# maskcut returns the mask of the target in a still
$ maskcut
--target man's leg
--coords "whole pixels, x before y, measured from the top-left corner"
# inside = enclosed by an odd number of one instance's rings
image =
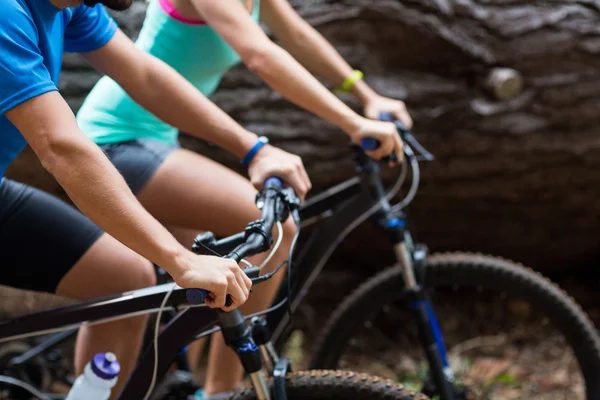
[[[155,279],[154,271],[150,263],[103,232],[81,213],[57,198],[27,186],[6,179],[0,182],[0,250],[7,267],[3,271],[1,283],[18,288],[57,293],[61,295],[83,300],[154,285]],[[113,399],[126,381],[136,361],[145,326],[146,317],[137,317],[81,329],[76,349],[76,371],[80,374],[85,366],[97,352],[115,352],[122,366],[118,388],[113,391]]]
[[[83,300],[142,288],[154,285],[156,279],[152,264],[124,246],[105,233],[96,242],[61,280],[57,288],[57,294]],[[114,352],[121,365],[121,370],[117,386],[113,391],[113,400],[117,396],[136,365],[147,321],[147,316],[137,316],[98,325],[82,327],[79,332],[75,354],[76,374],[81,374],[86,364],[99,352]]]

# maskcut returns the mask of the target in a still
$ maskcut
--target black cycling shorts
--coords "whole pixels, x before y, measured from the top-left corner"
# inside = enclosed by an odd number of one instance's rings
[[[76,209],[59,199],[37,189],[0,177],[0,262],[2,266],[0,274],[0,284],[19,288],[54,293],[61,280],[103,233],[101,229]]]

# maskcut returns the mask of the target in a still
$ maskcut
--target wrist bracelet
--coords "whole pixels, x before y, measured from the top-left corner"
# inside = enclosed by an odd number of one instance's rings
[[[251,148],[241,161],[241,165],[248,166],[251,162],[260,149],[270,142],[269,141],[268,138],[264,136],[260,136],[257,141],[255,145]]]
[[[348,93],[353,88],[356,83],[364,78],[364,75],[362,71],[358,70],[353,70],[352,72],[346,79],[336,90],[336,92],[341,93]]]

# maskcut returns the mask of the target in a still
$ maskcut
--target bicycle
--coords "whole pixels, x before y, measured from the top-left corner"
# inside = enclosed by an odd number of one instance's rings
[[[355,399],[374,400],[393,399],[402,400],[426,398],[393,382],[364,374],[340,371],[316,371],[292,372],[290,361],[279,357],[270,344],[270,331],[261,315],[267,314],[271,309],[245,317],[239,309],[229,312],[210,309],[203,304],[208,292],[201,289],[182,289],[174,282],[26,315],[0,322],[0,343],[74,328],[85,322],[94,324],[144,313],[157,312],[158,316],[154,328],[154,339],[142,355],[133,373],[118,397],[122,400],[150,399],[159,377],[163,376],[177,355],[192,340],[221,330],[227,344],[235,350],[253,386],[234,395],[233,400]],[[241,263],[245,257],[267,251],[273,243],[272,231],[276,224],[282,233],[281,224],[291,214],[295,221],[299,221],[297,208],[299,201],[291,189],[283,189],[279,178],[270,178],[265,184],[265,190],[256,198],[261,210],[261,219],[250,223],[244,232],[221,240],[232,247],[226,256]],[[25,382],[8,376],[0,376],[0,383],[21,389],[21,395],[47,400],[51,398]],[[255,285],[268,280],[286,264],[291,258],[272,272],[261,275],[259,267],[250,266],[244,270]],[[176,310],[183,305],[184,309],[173,317],[163,330],[159,331],[161,315],[166,310]],[[273,377],[268,382],[265,371]],[[229,296],[225,304],[232,304]]]
[[[282,307],[272,310],[267,316],[268,325],[272,332],[275,348],[280,348],[287,338],[289,317],[298,307],[339,243],[357,226],[371,218],[389,236],[398,264],[371,277],[348,296],[334,312],[320,335],[310,368],[335,368],[346,361],[344,355],[352,355],[350,344],[365,324],[374,325],[371,317],[379,310],[393,307],[400,302],[403,307],[411,310],[413,319],[402,320],[402,326],[390,327],[389,331],[405,333],[407,326],[417,325],[418,345],[426,354],[426,377],[419,381],[420,389],[426,394],[448,400],[465,398],[468,394],[456,378],[455,371],[451,368],[444,338],[438,319],[444,313],[434,313],[433,304],[438,308],[456,296],[443,296],[443,302],[430,300],[432,290],[445,294],[455,286],[475,289],[479,288],[521,299],[533,309],[532,313],[545,317],[573,352],[584,381],[587,399],[600,399],[600,381],[596,378],[600,367],[600,340],[593,324],[582,309],[559,288],[541,275],[513,262],[493,257],[467,253],[453,253],[429,255],[426,246],[414,242],[406,221],[405,207],[413,200],[418,190],[420,178],[419,161],[432,160],[432,156],[405,127],[397,123],[397,127],[405,142],[406,160],[396,181],[386,193],[380,175],[379,164],[367,157],[360,146],[351,146],[351,152],[358,171],[356,176],[308,199],[299,209],[303,227],[316,226],[310,237],[299,250],[296,263],[281,288],[275,304],[280,304],[285,298],[289,299],[289,311]],[[204,254],[226,254],[243,240],[243,236],[218,240],[212,233],[206,232],[196,238],[195,251]],[[408,173],[408,163],[413,173],[412,183],[405,198],[394,206],[389,202],[398,192]],[[30,353],[30,357],[41,354],[37,346]],[[384,351],[391,353],[389,345]],[[360,348],[358,354],[366,354]]]
[[[380,165],[365,155],[363,148],[374,148],[378,144],[368,140],[358,145],[351,145],[353,159],[357,166],[358,176],[341,183],[307,200],[300,210],[303,226],[318,225],[299,252],[298,260],[287,279],[292,288],[282,285],[276,303],[287,296],[289,290],[291,313],[283,309],[274,310],[266,318],[273,331],[275,343],[280,347],[285,340],[290,315],[295,311],[339,243],[355,228],[369,218],[389,235],[398,264],[371,277],[350,294],[333,313],[319,337],[310,368],[337,368],[356,332],[367,323],[376,311],[406,299],[417,331],[418,343],[425,355],[427,367],[426,377],[419,382],[421,391],[431,397],[436,396],[442,400],[459,400],[474,395],[463,382],[459,382],[450,364],[442,331],[430,299],[430,291],[454,287],[481,288],[524,300],[533,310],[533,314],[543,316],[556,328],[574,354],[585,382],[585,389],[588,399],[600,399],[600,382],[597,378],[600,367],[600,339],[593,324],[583,310],[557,286],[541,275],[516,263],[495,257],[469,253],[448,253],[429,256],[426,246],[414,242],[407,224],[407,216],[404,210],[416,196],[420,180],[419,161],[433,161],[433,157],[399,121],[394,121],[405,143],[405,153],[413,174],[412,184],[404,199],[392,206],[389,202],[398,192],[407,174],[407,163],[402,163],[402,171],[392,188],[386,194],[380,175]],[[216,240],[210,232],[197,237],[198,243],[220,253],[228,251],[228,244]],[[382,347],[379,356],[389,354],[391,342]],[[408,321],[400,327],[390,328],[394,332],[405,332]],[[375,343],[367,339],[365,345],[373,347]],[[388,115],[383,115],[381,119],[394,120]]]
[[[358,348],[353,354],[353,347],[360,347],[361,343],[357,335],[361,329],[376,331],[377,312],[382,309],[386,315],[379,321],[388,331],[399,332],[402,328],[390,326],[389,317],[394,315],[396,305],[410,309],[413,322],[416,326],[418,341],[426,357],[428,370],[421,380],[421,391],[432,397],[437,396],[443,400],[465,399],[471,391],[459,382],[451,366],[444,338],[430,299],[432,291],[442,292],[442,298],[448,303],[448,294],[443,288],[465,287],[505,293],[525,301],[536,314],[543,315],[559,332],[573,352],[584,379],[587,399],[600,399],[600,340],[596,329],[583,310],[557,286],[543,276],[514,262],[490,256],[468,253],[449,253],[429,255],[426,245],[415,243],[407,223],[407,214],[403,211],[415,196],[420,183],[419,161],[429,161],[434,159],[399,121],[394,121],[405,141],[409,145],[407,155],[413,170],[412,184],[405,199],[393,207],[389,203],[390,194],[384,196],[376,165],[359,151],[355,152],[360,170],[365,177],[362,182],[369,182],[368,189],[354,189],[358,194],[343,207],[348,210],[366,208],[361,197],[368,193],[381,204],[372,217],[376,224],[387,233],[391,241],[397,264],[373,276],[348,295],[336,309],[322,331],[316,346],[311,368],[356,367],[355,360],[344,360],[345,356],[359,358],[365,349]],[[342,193],[341,198],[348,198],[354,183],[341,185],[306,204],[306,210],[317,206]],[[390,353],[389,346],[385,346],[377,356]],[[363,143],[363,147],[376,147],[376,143]],[[393,121],[391,115],[383,115],[381,119]],[[330,218],[337,219],[341,212],[336,212]],[[368,341],[366,346],[373,346],[372,341]],[[415,155],[410,146],[418,150]],[[479,397],[490,393],[478,393]]]

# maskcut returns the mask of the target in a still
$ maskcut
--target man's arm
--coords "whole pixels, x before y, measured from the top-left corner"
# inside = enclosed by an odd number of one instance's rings
[[[247,298],[251,282],[234,261],[211,257],[198,256],[183,248],[169,232],[144,209],[134,196],[121,176],[99,148],[80,131],[70,109],[58,92],[52,91],[33,98],[11,109],[5,115],[21,132],[40,159],[45,168],[54,176],[81,211],[107,232],[124,244],[167,270],[181,287],[206,289],[215,295],[206,302],[212,307],[224,307],[226,294],[231,294],[234,304],[228,310],[243,304]]]
[[[169,66],[160,60],[136,48],[126,35],[119,30],[108,44],[97,50],[83,54],[98,70],[114,79],[136,102],[169,124],[183,131],[211,142],[242,158],[257,141],[257,136],[242,127]]]
[[[176,265],[174,261],[184,250],[172,235],[157,221],[147,213],[131,192],[122,177],[106,157],[98,146],[82,134],[70,109],[58,92],[54,91],[33,98],[17,106],[6,113],[7,118],[19,129],[48,171],[54,175],[57,180],[77,206],[103,229],[135,251],[166,268]]]

